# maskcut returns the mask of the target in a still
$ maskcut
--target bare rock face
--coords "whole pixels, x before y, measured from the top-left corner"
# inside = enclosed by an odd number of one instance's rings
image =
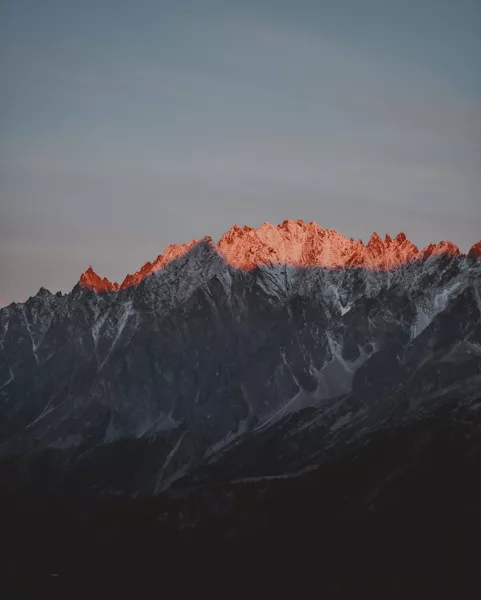
[[[468,255],[468,257],[475,259],[480,259],[481,257],[481,241],[479,241],[470,248]]]
[[[33,486],[40,465],[49,465],[40,485],[57,489],[73,488],[105,493],[159,492],[182,479],[207,477],[219,471],[226,477],[286,476],[317,465],[325,455],[346,445],[360,443],[364,435],[428,413],[444,402],[472,402],[481,387],[481,262],[477,243],[466,258],[453,243],[442,242],[419,251],[402,233],[394,238],[373,235],[367,246],[313,223],[286,221],[276,227],[266,223],[257,229],[234,227],[215,244],[210,238],[174,246],[117,285],[88,269],[70,294],[55,297],[43,289],[24,304],[12,304],[0,311],[0,475],[4,486]],[[23,467],[11,469],[12,460]]]
[[[118,291],[119,286],[116,282],[112,283],[106,278],[102,278],[95,272],[91,266],[81,276],[79,282],[82,287],[99,292],[107,292]]]

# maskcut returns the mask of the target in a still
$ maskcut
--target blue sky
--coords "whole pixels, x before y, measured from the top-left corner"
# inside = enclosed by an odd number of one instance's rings
[[[481,4],[477,0],[329,1],[202,1],[4,0],[0,3],[1,76],[0,119],[0,303],[25,300],[42,286],[69,291],[90,263],[101,274],[117,280],[157,256],[167,245],[209,235],[216,239],[235,223],[252,225],[300,218],[366,241],[372,232],[396,234],[402,229],[416,245],[449,238],[465,250],[481,237]]]

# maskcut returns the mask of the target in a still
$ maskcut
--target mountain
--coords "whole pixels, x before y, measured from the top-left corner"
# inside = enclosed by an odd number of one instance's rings
[[[332,268],[363,267],[369,269],[392,269],[413,261],[425,259],[434,254],[460,256],[459,248],[450,242],[443,241],[438,244],[431,244],[420,251],[406,237],[404,233],[400,233],[393,239],[387,234],[384,241],[374,232],[366,247],[361,240],[356,242],[343,236],[336,231],[323,229],[314,222],[305,223],[301,220],[295,221],[287,220],[276,227],[266,222],[258,229],[235,226],[220,238],[219,242],[216,246],[210,237],[205,237],[202,241],[210,246],[231,266],[245,271],[249,271],[261,266],[288,265],[298,267],[315,267]],[[80,278],[80,285],[98,292],[122,290],[139,284],[143,279],[164,269],[169,263],[187,254],[200,240],[194,239],[190,243],[182,245],[172,245],[152,263],[148,262],[135,274],[126,276],[121,284],[100,278],[90,267]],[[471,248],[471,253],[479,252],[479,243]]]
[[[367,245],[311,223],[287,221],[278,226],[234,227],[215,244],[210,237],[173,247],[118,285],[88,269],[70,294],[52,294],[43,288],[25,303],[0,309],[0,526],[9,555],[6,565],[16,586],[27,598],[44,590],[47,597],[108,597],[112,595],[190,597],[201,588],[214,597],[281,597],[286,594],[310,597],[314,588],[324,597],[470,597],[476,587],[479,552],[481,477],[481,241],[464,256],[452,242],[440,242],[419,250],[402,233],[393,238],[373,235]]]
[[[234,227],[215,244],[210,237],[173,247],[119,284],[100,278],[90,267],[69,295],[53,295],[44,289],[24,304],[12,304],[0,311],[0,457],[5,465],[20,460],[24,477],[5,468],[4,486],[33,485],[32,467],[48,456],[50,477],[41,483],[48,487],[78,486],[101,493],[153,493],[168,489],[175,481],[228,466],[224,476],[241,478],[278,476],[317,466],[329,453],[371,432],[428,412],[451,397],[470,401],[481,389],[480,273],[479,243],[465,256],[449,241],[418,250],[402,233],[394,238],[373,235],[367,245],[311,223],[287,221],[276,227],[266,223],[257,229]],[[255,461],[230,456],[255,449]],[[272,449],[266,438],[276,438]]]

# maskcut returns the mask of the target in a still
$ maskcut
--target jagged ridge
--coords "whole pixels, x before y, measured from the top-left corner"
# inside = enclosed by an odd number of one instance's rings
[[[367,245],[360,240],[349,239],[334,230],[324,229],[314,222],[306,223],[301,220],[286,220],[277,227],[267,222],[258,228],[234,226],[222,236],[216,245],[210,237],[205,237],[202,241],[212,246],[229,265],[241,270],[249,271],[259,266],[282,264],[300,267],[349,268],[362,268],[374,270],[390,270],[410,262],[429,258],[434,255],[461,256],[459,248],[450,241],[442,241],[436,244],[430,244],[421,250],[409,241],[404,233],[399,233],[394,239],[387,235],[382,239],[377,233],[373,233]],[[157,272],[174,260],[186,255],[200,241],[195,239],[186,244],[169,246],[163,254],[158,256],[153,263],[148,262],[136,273],[127,275],[121,284],[100,278],[91,267],[81,276],[79,284],[83,287],[99,292],[113,292],[137,285],[146,277]],[[472,247],[467,255],[473,258],[481,258],[481,241]]]
[[[131,278],[131,286],[119,293],[97,294],[77,284],[69,295],[53,295],[43,289],[24,304],[13,304],[0,311],[0,481],[2,461],[17,455],[37,473],[36,457],[45,450],[51,474],[53,454],[59,461],[58,485],[87,485],[84,473],[98,489],[129,492],[165,490],[196,469],[227,468],[227,477],[246,478],[290,474],[315,465],[314,452],[324,457],[324,446],[357,438],[357,433],[385,427],[386,419],[414,418],[415,410],[430,410],[447,395],[457,401],[474,401],[481,382],[481,262],[474,253],[468,258],[446,244],[431,245],[420,254],[402,233],[393,239],[373,236],[367,246],[312,225],[287,221],[278,227],[234,228],[216,244],[209,238],[172,248]],[[261,458],[260,449],[274,430],[278,432],[274,445]],[[16,464],[4,473],[15,488],[20,470]],[[108,283],[89,269],[87,276],[105,290]],[[242,440],[244,451],[233,459],[229,449]],[[415,259],[400,268],[388,268],[411,257]],[[73,469],[63,481],[65,459]],[[313,418],[321,427],[308,433]],[[369,259],[370,268],[356,266]],[[339,264],[342,268],[311,267]],[[123,472],[127,454],[130,467]],[[158,269],[156,276],[141,279]],[[219,464],[225,454],[228,465]]]

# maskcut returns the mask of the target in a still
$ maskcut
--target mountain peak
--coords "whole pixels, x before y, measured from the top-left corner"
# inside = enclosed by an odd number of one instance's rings
[[[114,282],[115,283],[110,282],[107,278],[102,278],[93,270],[92,266],[88,266],[90,267],[81,275],[79,282],[80,285],[85,288],[97,292],[109,292],[118,291],[119,287],[118,283]]]
[[[453,256],[461,256],[461,253],[459,249],[456,245],[449,241],[442,241],[436,244],[430,244],[423,249],[420,253],[420,258],[428,258],[432,256],[440,255]]]
[[[380,237],[377,233],[378,232],[373,232],[372,234],[369,242],[368,245],[371,244],[382,243],[382,239]]]
[[[52,295],[52,293],[48,290],[42,286],[37,293],[37,296],[40,297],[51,297]]]
[[[119,289],[125,289],[139,284],[144,278],[157,272],[164,268],[168,264],[173,261],[180,258],[186,254],[197,244],[199,240],[195,239],[188,243],[180,245],[176,244],[172,244],[165,250],[163,254],[158,256],[153,263],[148,262],[144,264],[142,268],[134,274],[130,274],[125,277]]]
[[[300,219],[296,220],[288,219],[276,226],[266,221],[256,229],[252,227],[235,225],[222,236],[216,245],[210,237],[204,237],[200,243],[207,243],[232,267],[248,271],[258,267],[273,265],[290,265],[301,268],[306,267],[339,268],[364,268],[374,270],[392,269],[415,260],[423,260],[431,256],[444,255],[452,257],[461,255],[458,247],[450,242],[443,241],[437,244],[430,244],[421,251],[409,241],[402,231],[394,239],[387,233],[384,240],[374,231],[367,245],[360,240],[356,241],[352,238],[347,238],[335,230],[324,229],[312,221],[308,223]],[[136,273],[127,275],[120,285],[105,278],[100,278],[90,266],[81,277],[79,282],[81,286],[100,292],[124,289],[137,285],[145,278],[156,273],[174,261],[187,255],[199,242],[197,238],[186,244],[172,244],[152,262],[148,262]],[[481,256],[481,242],[471,248],[470,256]]]
[[[481,241],[479,241],[471,247],[468,253],[468,257],[471,258],[481,259]]]

